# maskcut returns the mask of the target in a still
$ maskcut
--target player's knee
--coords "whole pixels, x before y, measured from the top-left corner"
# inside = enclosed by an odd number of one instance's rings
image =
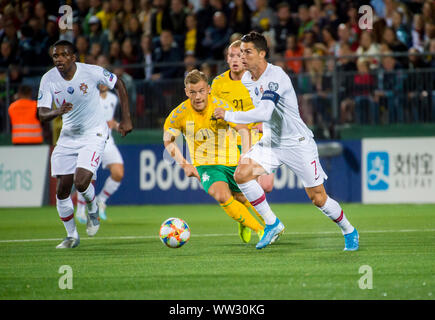
[[[236,170],[234,174],[234,178],[237,184],[240,184],[248,182],[250,180],[251,180],[248,167],[244,165],[239,165]]]
[[[77,191],[82,192],[86,191],[89,186],[90,182],[90,181],[86,180],[88,179],[78,177],[74,179],[74,185],[77,190]]]
[[[323,207],[327,199],[327,195],[324,193],[314,193],[314,194],[310,196],[310,198],[313,204],[318,207]]]
[[[273,181],[262,181],[261,186],[265,193],[270,193],[273,189]]]
[[[123,179],[124,175],[124,170],[123,166],[121,166],[111,171],[111,177],[114,181],[119,182]]]
[[[222,204],[226,202],[230,199],[231,195],[226,192],[223,192],[219,191],[217,192],[216,192],[212,195],[215,200],[219,203]]]

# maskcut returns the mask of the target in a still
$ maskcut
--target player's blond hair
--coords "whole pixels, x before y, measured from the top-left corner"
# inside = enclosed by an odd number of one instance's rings
[[[241,40],[237,40],[233,42],[229,45],[228,49],[229,48],[234,48],[232,47],[239,48],[240,48],[242,42]]]
[[[196,84],[200,82],[201,81],[206,81],[204,82],[208,83],[208,77],[203,72],[198,70],[199,69],[194,69],[187,74],[184,81],[185,86],[187,87],[188,84]]]

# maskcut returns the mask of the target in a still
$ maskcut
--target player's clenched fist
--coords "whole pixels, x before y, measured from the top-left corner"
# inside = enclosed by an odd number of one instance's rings
[[[123,119],[119,124],[118,126],[118,130],[120,134],[124,137],[125,136],[130,132],[132,131],[133,127],[132,122],[128,120],[124,121]]]
[[[222,108],[216,108],[214,111],[214,117],[217,119],[224,119],[225,114],[225,110]]]
[[[60,108],[58,109],[59,111],[58,110],[59,115],[62,115],[72,110],[73,108],[73,104],[72,104],[68,102],[64,102]]]

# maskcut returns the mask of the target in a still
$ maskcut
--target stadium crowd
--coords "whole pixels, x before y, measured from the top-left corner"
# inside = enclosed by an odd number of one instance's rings
[[[304,1],[282,0],[92,0],[58,1],[58,5],[53,5],[54,1],[34,0],[10,1],[0,0],[0,81],[4,82],[7,75],[12,88],[27,78],[38,77],[52,64],[49,54],[50,46],[59,39],[69,40],[77,46],[78,61],[106,67],[122,77],[129,88],[133,105],[132,115],[141,116],[135,106],[143,102],[143,97],[136,97],[136,83],[144,80],[155,83],[167,79],[183,78],[185,73],[197,67],[208,73],[211,79],[220,72],[213,62],[224,60],[224,51],[229,44],[251,30],[262,32],[268,38],[270,49],[269,58],[288,72],[301,99],[301,112],[305,121],[310,125],[331,121],[331,97],[333,88],[332,71],[345,72],[338,80],[339,122],[382,122],[382,113],[369,113],[384,104],[390,111],[384,122],[435,120],[434,101],[433,75],[428,81],[418,81],[416,73],[405,73],[403,78],[390,71],[403,70],[428,70],[435,67],[435,1],[429,0],[398,1],[394,0],[348,1],[324,0]],[[59,7],[64,4],[70,5],[73,10],[72,29],[59,29]],[[403,110],[403,101],[397,100],[396,92],[403,91],[406,86],[410,95],[400,98],[420,101],[426,110]],[[359,7],[369,4],[373,9],[373,26],[367,30],[361,29]],[[10,93],[2,89],[1,101]],[[357,111],[366,108],[370,119],[363,113]],[[386,55],[406,52],[412,55]],[[384,54],[380,57],[368,56],[377,54]],[[359,55],[354,58],[349,58],[353,54]],[[432,54],[417,55],[423,52]]]

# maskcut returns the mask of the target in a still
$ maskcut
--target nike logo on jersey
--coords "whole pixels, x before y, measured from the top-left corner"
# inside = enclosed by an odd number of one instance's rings
[[[63,91],[55,91],[54,94],[58,94],[59,93]]]

